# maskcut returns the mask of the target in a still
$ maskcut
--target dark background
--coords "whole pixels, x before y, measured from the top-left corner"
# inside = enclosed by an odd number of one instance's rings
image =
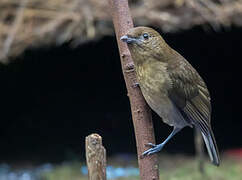
[[[113,155],[119,153],[136,153],[135,141],[128,99],[121,70],[119,56],[115,37],[105,37],[97,41],[86,43],[74,49],[70,48],[68,43],[58,47],[45,47],[38,49],[27,50],[24,54],[7,65],[0,65],[0,162],[11,161],[52,161],[56,162],[67,160],[84,158],[84,138],[91,133],[95,132],[100,134],[103,138],[103,142],[107,150],[108,155]],[[163,34],[169,45],[179,52],[196,68],[207,84],[211,94],[213,111],[212,118],[212,124],[218,145],[221,151],[242,146],[241,99],[241,73],[242,29],[237,28],[223,29],[219,32],[205,31],[201,27],[196,27],[191,30],[173,34]],[[185,128],[170,141],[162,151],[171,153],[194,153],[193,132],[192,128]],[[173,128],[161,122],[160,118],[153,113],[157,142],[164,140]]]

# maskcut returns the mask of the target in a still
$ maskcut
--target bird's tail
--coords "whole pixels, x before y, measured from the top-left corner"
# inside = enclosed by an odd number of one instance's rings
[[[214,165],[219,166],[220,162],[220,159],[218,150],[214,136],[212,131],[211,128],[207,134],[206,132],[206,134],[201,131],[204,141],[206,145],[209,156],[211,161]]]

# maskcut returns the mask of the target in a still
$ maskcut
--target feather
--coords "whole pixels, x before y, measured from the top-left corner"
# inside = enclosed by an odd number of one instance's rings
[[[209,92],[204,82],[197,72],[192,67],[182,56],[178,56],[182,59],[179,61],[174,60],[172,65],[168,66],[168,70],[169,76],[172,82],[172,86],[169,90],[169,96],[172,101],[181,112],[187,122],[192,124],[196,126],[201,132],[208,151],[209,156],[211,160],[215,165],[219,165],[220,162],[219,155],[215,139],[211,128],[210,121],[211,110],[210,97]]]

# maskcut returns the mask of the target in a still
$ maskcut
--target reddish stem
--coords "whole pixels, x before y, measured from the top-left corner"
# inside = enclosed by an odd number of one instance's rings
[[[144,99],[139,87],[135,86],[137,82],[132,59],[129,51],[126,44],[120,41],[120,37],[126,33],[129,29],[133,27],[133,22],[131,17],[127,0],[109,0],[109,4],[117,39],[121,61],[123,73],[130,101],[133,121],[135,132],[136,141],[137,147],[139,168],[140,170],[140,175],[142,180],[159,180],[159,175],[157,159],[157,155],[154,155],[143,158],[140,158],[141,154],[148,148],[144,146],[147,143],[155,143],[154,130],[153,125],[150,108],[147,105]]]

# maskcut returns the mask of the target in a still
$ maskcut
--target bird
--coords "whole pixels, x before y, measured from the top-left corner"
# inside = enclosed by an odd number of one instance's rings
[[[211,109],[210,94],[204,81],[198,73],[186,59],[168,45],[160,34],[152,28],[139,26],[129,29],[127,33],[122,36],[120,40],[126,43],[134,63],[134,67],[137,78],[138,85],[148,105],[161,117],[163,122],[173,127],[171,134],[161,143],[156,145],[151,143],[145,144],[151,148],[142,153],[143,157],[159,152],[170,139],[182,129],[187,126],[198,129],[200,131],[206,146],[211,161],[214,165],[219,166],[220,162],[219,152],[217,147],[215,138],[211,126]]]

